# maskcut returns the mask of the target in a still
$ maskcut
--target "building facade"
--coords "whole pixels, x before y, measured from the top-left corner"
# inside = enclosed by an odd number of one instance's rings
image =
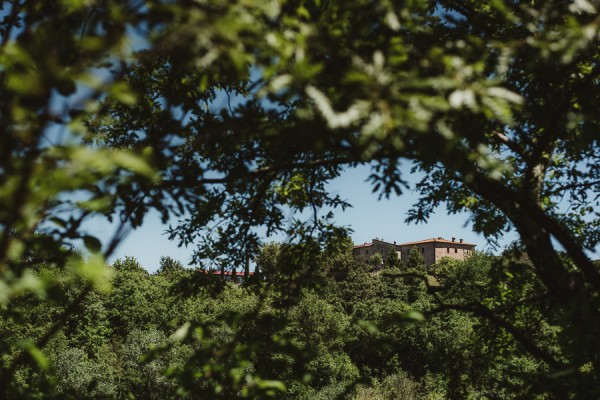
[[[376,239],[378,238],[372,240],[372,242],[354,246],[353,251],[354,256],[363,258],[368,260],[373,254],[377,253],[381,254],[384,259],[388,256],[390,252],[395,251],[398,253],[398,251],[396,243],[389,243],[382,240],[384,239]]]
[[[431,265],[445,257],[459,260],[463,260],[471,254],[477,245],[464,242],[463,239],[459,239],[453,238],[449,240],[439,237],[437,238],[427,239],[418,241],[399,244],[395,242],[391,243],[378,239],[373,239],[371,243],[366,243],[354,246],[353,251],[354,256],[366,259],[369,259],[373,254],[377,253],[381,254],[384,260],[391,251],[396,251],[399,259],[405,261],[408,259],[411,249],[416,248],[422,255],[425,265]]]

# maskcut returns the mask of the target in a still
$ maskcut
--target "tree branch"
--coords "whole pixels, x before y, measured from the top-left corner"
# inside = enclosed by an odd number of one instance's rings
[[[202,178],[193,182],[201,185],[205,184],[209,185],[212,184],[217,185],[230,183],[237,179],[242,179],[251,178],[267,174],[284,170],[314,168],[324,166],[330,166],[346,164],[350,164],[358,161],[345,158],[336,158],[332,159],[322,159],[305,162],[292,162],[280,164],[276,164],[263,167],[250,171],[238,177],[234,177],[230,175],[220,178]],[[180,185],[182,181],[170,179],[172,180],[163,180],[162,183],[167,185],[174,186]]]
[[[497,142],[507,147],[518,155],[524,157],[525,153],[524,149],[518,145],[518,143],[513,141],[504,134],[497,131],[493,131],[492,136]]]
[[[556,369],[563,369],[568,366],[558,361],[550,354],[539,347],[521,331],[513,325],[500,317],[492,311],[480,304],[468,305],[446,304],[432,288],[426,274],[410,273],[392,274],[384,274],[384,276],[395,277],[415,277],[423,280],[430,294],[432,294],[439,307],[424,313],[427,314],[432,314],[449,310],[468,312],[480,317],[487,319],[496,325],[504,329],[514,337],[518,342],[522,344],[525,350],[534,357],[544,361],[549,365]]]
[[[467,312],[489,320],[494,324],[502,328],[512,335],[524,348],[530,354],[536,358],[541,360],[557,370],[565,369],[569,366],[562,363],[557,360],[550,354],[539,347],[521,331],[509,322],[501,318],[489,309],[479,304],[473,305],[464,305],[440,303],[438,308],[425,314],[431,314],[447,310],[453,310]]]

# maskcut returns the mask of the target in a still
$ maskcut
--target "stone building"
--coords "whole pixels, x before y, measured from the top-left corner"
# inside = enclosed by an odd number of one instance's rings
[[[353,251],[353,256],[361,257],[365,259],[369,259],[373,254],[378,253],[382,255],[384,260],[390,252],[395,251],[398,253],[399,250],[396,247],[396,242],[390,243],[383,241],[383,239],[376,239],[378,238],[372,240],[372,242],[354,246]]]
[[[456,240],[456,237],[449,240],[440,237],[436,238],[428,239],[418,241],[399,244],[395,242],[391,243],[378,239],[373,239],[371,243],[366,243],[354,246],[353,251],[354,256],[369,259],[373,254],[377,253],[381,254],[384,260],[391,251],[396,251],[400,260],[406,260],[412,248],[417,248],[421,253],[426,265],[432,265],[444,257],[449,257],[454,259],[463,260],[474,251],[476,245],[464,242],[463,239]]]

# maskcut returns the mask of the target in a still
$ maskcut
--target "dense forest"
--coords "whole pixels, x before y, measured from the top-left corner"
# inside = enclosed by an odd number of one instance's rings
[[[593,261],[600,245],[600,3],[596,0],[89,0],[5,0],[0,3],[0,398],[185,398],[423,398],[519,398],[600,399],[600,267]],[[405,211],[406,224],[429,222],[437,212],[467,213],[469,226],[493,247],[509,231],[519,242],[498,257],[479,254],[462,263],[445,261],[426,269],[416,255],[403,266],[391,258],[377,274],[350,256],[349,227],[336,224],[336,215],[352,205],[330,189],[330,183],[353,167],[369,168],[374,201],[414,192],[418,200]],[[193,249],[190,265],[223,273],[234,267],[248,270],[254,261],[261,272],[242,286],[229,285],[165,257],[160,266],[138,265],[132,258],[109,263],[130,231],[140,227],[149,215],[159,215],[169,240]],[[110,233],[97,234],[98,221],[110,223]]]
[[[214,398],[273,397],[283,399],[346,399],[547,398],[547,394],[568,396],[575,381],[554,382],[547,377],[548,357],[562,358],[558,343],[569,336],[560,326],[564,316],[549,307],[527,257],[515,244],[500,256],[477,253],[464,261],[446,259],[426,268],[417,248],[404,264],[391,254],[382,270],[351,256],[352,244],[347,240],[337,247],[318,251],[316,244],[292,247],[273,243],[265,245],[256,260],[260,272],[239,286],[198,269],[187,269],[170,257],[163,257],[156,272],[151,274],[131,257],[112,263],[112,291],[94,290],[72,311],[62,330],[47,343],[46,357],[51,366],[41,371],[26,364],[15,370],[15,394],[53,398]],[[68,276],[43,262],[34,269],[39,276],[55,275],[55,282],[45,302],[34,294],[18,296],[2,313],[0,333],[4,341],[20,341],[48,329],[80,293],[67,285]],[[591,378],[591,366],[582,366],[577,382]],[[492,323],[477,317],[488,312],[497,315]],[[539,346],[539,354],[530,355],[523,346]],[[313,254],[301,264],[295,262],[302,252]],[[510,336],[516,331],[529,341],[519,342]],[[3,363],[13,355],[6,354]]]

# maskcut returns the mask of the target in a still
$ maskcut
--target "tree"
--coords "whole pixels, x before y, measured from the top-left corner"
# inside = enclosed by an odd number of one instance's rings
[[[516,229],[555,309],[565,315],[565,327],[578,339],[563,345],[568,361],[553,364],[558,372],[591,364],[600,372],[596,339],[600,325],[589,326],[589,321],[598,321],[600,274],[584,251],[598,245],[598,220],[590,203],[598,199],[598,94],[588,89],[597,83],[596,55],[598,50],[596,8],[590,3],[547,2],[543,5],[514,2],[483,4],[478,2],[418,1],[399,8],[390,3],[374,6],[371,1],[287,4],[275,9],[253,8],[252,27],[241,23],[235,28],[246,51],[236,56],[262,72],[259,79],[250,79],[246,63],[239,69],[243,84],[234,88],[246,98],[233,109],[197,111],[189,130],[223,133],[195,137],[192,153],[208,155],[194,170],[217,170],[219,178],[197,178],[198,194],[206,197],[207,185],[215,185],[214,194],[228,199],[210,218],[230,218],[232,225],[217,231],[216,242],[208,238],[204,254],[224,253],[228,242],[240,240],[250,233],[247,219],[273,230],[283,229],[279,203],[301,210],[340,204],[326,195],[320,183],[340,173],[341,165],[372,162],[375,168],[371,178],[374,190],[384,195],[401,192],[404,186],[398,160],[409,158],[426,176],[417,186],[423,197],[409,215],[409,221],[425,221],[436,206],[446,202],[452,212],[470,210],[475,229],[493,238],[508,229]],[[184,83],[195,53],[191,51],[187,60],[178,57],[168,77]],[[172,232],[185,240],[207,221],[199,219]],[[294,232],[329,232],[314,214],[311,228],[293,224]],[[164,95],[168,104],[183,104],[179,99],[157,90],[146,95]],[[132,69],[131,80],[144,79],[138,67]],[[565,249],[568,257],[562,258],[552,239]],[[211,149],[219,147],[219,158],[212,162]],[[193,215],[206,215],[206,209],[193,209]],[[560,204],[566,197],[571,205],[566,211]],[[142,117],[128,111],[127,117],[142,121]],[[182,33],[190,21],[183,16]],[[260,26],[261,17],[270,22]]]
[[[43,371],[50,367],[41,349],[80,311],[86,296],[94,290],[105,291],[110,287],[110,270],[104,261],[113,251],[126,232],[125,220],[137,224],[134,209],[119,200],[118,191],[156,181],[156,176],[148,161],[150,153],[83,146],[87,135],[82,122],[100,97],[112,92],[124,102],[131,102],[135,99],[119,75],[108,72],[112,67],[118,68],[118,60],[129,52],[123,43],[128,26],[139,26],[143,18],[137,5],[127,2],[109,7],[77,1],[52,2],[14,1],[0,4],[0,62],[2,66],[0,73],[0,182],[3,188],[0,194],[0,279],[3,288],[2,305],[3,317],[10,314],[13,301],[23,294],[31,294],[47,301],[72,297],[57,316],[25,337],[27,346],[5,340],[1,348],[4,359],[0,373],[0,389],[4,398],[7,393],[18,393],[20,389],[13,379],[16,371],[23,365],[35,365]],[[122,223],[104,244],[81,225],[95,216],[118,218]],[[89,253],[85,255],[65,250],[75,244],[85,246]],[[35,271],[41,262],[51,267],[43,277]]]
[[[118,260],[113,263],[113,267],[116,271],[113,281],[113,287],[106,300],[110,309],[109,318],[111,322],[111,328],[121,336],[124,336],[135,329],[144,329],[155,326],[159,326],[162,318],[171,314],[169,305],[165,300],[168,291],[168,287],[159,283],[156,276],[152,276],[133,258],[127,257],[123,260]]]
[[[160,258],[159,267],[156,274],[161,274],[167,276],[175,276],[184,275],[186,271],[182,263],[168,256],[164,257],[164,256]]]
[[[496,2],[418,0],[400,5],[393,2],[316,0],[191,2],[181,1],[98,2],[91,5],[85,1],[39,2],[26,0],[3,4],[0,85],[0,183],[0,272],[8,294],[1,300],[8,305],[19,293],[36,291],[42,295],[48,283],[31,277],[33,259],[25,256],[26,248],[36,248],[44,260],[72,272],[78,295],[53,324],[3,370],[0,387],[6,388],[16,367],[29,355],[41,366],[46,365],[36,349],[44,347],[94,288],[106,288],[110,269],[104,263],[130,226],[138,226],[149,209],[156,208],[166,221],[171,214],[181,219],[169,232],[183,244],[199,243],[195,261],[240,267],[260,249],[262,232],[286,235],[291,243],[311,243],[288,253],[286,261],[311,269],[319,249],[331,240],[340,240],[339,230],[331,224],[331,208],[348,206],[342,199],[328,193],[326,183],[348,166],[371,163],[373,190],[383,196],[401,193],[406,188],[399,162],[408,158],[425,177],[416,187],[423,195],[408,216],[408,221],[423,222],[444,202],[452,212],[470,211],[475,229],[493,239],[508,229],[516,229],[546,296],[569,339],[561,342],[561,357],[541,360],[549,366],[548,374],[567,381],[594,374],[594,387],[600,387],[600,323],[600,272],[585,253],[600,243],[600,221],[597,216],[600,174],[597,130],[600,96],[594,88],[598,83],[598,22],[596,5],[588,1]],[[95,215],[119,220],[115,236],[103,244],[85,230],[84,222]],[[63,244],[83,243],[94,256],[65,255]],[[44,239],[34,234],[37,228],[48,232]],[[512,337],[527,342],[517,329]],[[495,322],[495,313],[481,316]],[[290,210],[298,216],[288,223]]]
[[[388,254],[388,255],[385,260],[385,264],[386,268],[397,268],[401,266],[401,262],[398,256],[398,253],[394,250]]]
[[[381,254],[379,253],[375,253],[369,258],[368,262],[372,267],[377,268],[381,267],[383,264],[383,258]]]
[[[281,245],[277,243],[268,243],[263,245],[255,258],[256,269],[259,273],[267,275],[274,274],[277,272],[277,265],[281,250]]]

